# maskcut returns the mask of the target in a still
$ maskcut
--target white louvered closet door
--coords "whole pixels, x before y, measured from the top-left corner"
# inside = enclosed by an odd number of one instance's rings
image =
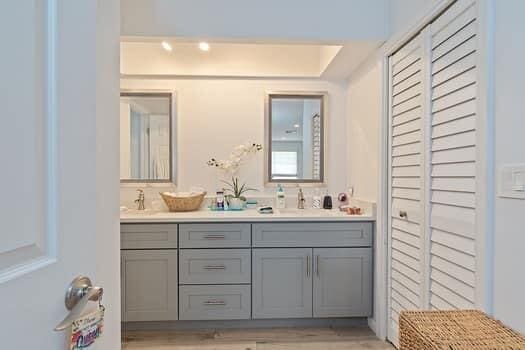
[[[474,308],[480,303],[476,298],[476,214],[477,134],[477,64],[478,60],[477,41],[477,2],[473,0],[458,0],[423,30],[419,35],[390,57],[390,158],[389,309],[389,340],[398,345],[398,316],[400,311],[418,309],[461,309]]]
[[[424,82],[423,78],[424,70],[423,42],[421,34],[390,58],[390,89],[391,93],[390,102],[390,163],[391,167],[390,200],[391,213],[390,218],[390,276],[389,337],[397,344],[398,314],[403,310],[415,310],[423,308],[424,248],[424,135]]]
[[[476,82],[477,44],[476,2],[472,0],[460,0],[431,24],[431,131],[430,150],[431,166],[430,183],[430,308],[435,309],[462,309],[475,308],[476,266],[476,134],[477,86]]]

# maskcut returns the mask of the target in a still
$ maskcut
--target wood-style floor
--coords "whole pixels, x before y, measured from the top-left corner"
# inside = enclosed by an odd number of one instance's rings
[[[361,349],[390,350],[394,349],[390,344],[377,340],[372,332],[367,328],[287,328],[265,329],[240,329],[176,331],[123,331],[123,350],[130,350],[229,350],[348,350]]]

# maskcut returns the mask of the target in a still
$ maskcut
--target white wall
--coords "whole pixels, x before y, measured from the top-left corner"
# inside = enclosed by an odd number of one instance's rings
[[[121,89],[165,89],[177,91],[177,142],[178,186],[180,190],[187,190],[193,185],[202,186],[212,193],[223,185],[218,181],[219,176],[216,169],[208,167],[205,163],[212,157],[226,159],[235,145],[247,142],[265,143],[264,134],[264,110],[265,92],[270,91],[327,91],[329,96],[327,109],[328,137],[327,181],[329,191],[334,195],[346,189],[346,152],[345,87],[336,83],[317,80],[273,80],[199,79],[155,80],[121,79]],[[239,174],[248,184],[262,190],[257,194],[275,194],[275,188],[264,189],[263,171],[264,157],[261,151],[243,167]],[[122,186],[121,196],[123,204],[130,205],[130,201],[136,197],[136,187]],[[146,191],[146,197],[157,198],[158,187]],[[286,192],[291,196],[297,192],[291,189]]]
[[[348,160],[347,164],[348,184],[354,187],[354,195],[359,198],[376,202],[378,198],[378,180],[380,121],[382,117],[382,69],[379,61],[373,57],[352,76],[349,82],[347,90],[347,116],[348,120],[347,129],[347,148]]]
[[[96,187],[96,223],[94,235],[96,239],[96,251],[91,262],[97,268],[94,283],[101,285],[105,290],[103,301],[106,307],[104,330],[104,335],[96,345],[96,349],[121,349],[120,308],[120,235],[118,203],[119,199],[119,126],[119,96],[119,26],[120,2],[116,0],[97,0],[96,45],[96,53],[92,54],[96,62],[96,108],[95,125],[96,139],[87,145],[96,147],[96,161],[95,165]],[[77,187],[78,196],[83,196],[83,191],[90,190],[81,186]],[[76,226],[84,224],[80,220]]]
[[[525,115],[523,104],[525,73],[523,62],[525,55],[525,42],[523,38],[525,31],[525,23],[522,16],[525,11],[525,2],[521,0],[511,0],[501,1],[493,1],[496,5],[495,32],[495,152],[496,169],[503,164],[512,163],[525,163],[525,139],[523,135],[525,128]],[[496,198],[495,218],[494,273],[494,311],[495,317],[525,334],[525,274],[523,274],[525,241],[525,200]]]
[[[390,35],[393,36],[406,31],[418,21],[424,17],[435,5],[443,0],[388,0],[390,23]]]
[[[384,39],[388,33],[387,8],[387,0],[333,0],[317,1],[289,0],[285,1],[277,0],[256,1],[234,0],[200,0],[196,1],[178,0],[123,0],[121,5],[122,17],[121,34],[127,36],[205,38],[209,39],[220,38],[258,40],[291,40],[337,42],[353,40]]]

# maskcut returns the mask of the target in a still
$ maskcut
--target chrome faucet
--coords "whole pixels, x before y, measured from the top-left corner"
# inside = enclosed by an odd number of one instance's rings
[[[137,190],[138,194],[138,198],[134,201],[137,205],[137,209],[140,210],[145,210],[145,197],[144,192],[141,188]]]
[[[305,200],[303,192],[301,188],[299,188],[298,195],[298,204],[297,208],[300,209],[305,209]]]

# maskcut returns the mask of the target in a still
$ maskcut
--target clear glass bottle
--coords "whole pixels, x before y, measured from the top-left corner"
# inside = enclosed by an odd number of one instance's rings
[[[312,208],[316,209],[320,209],[322,200],[321,198],[320,191],[319,189],[315,189],[312,201]]]

